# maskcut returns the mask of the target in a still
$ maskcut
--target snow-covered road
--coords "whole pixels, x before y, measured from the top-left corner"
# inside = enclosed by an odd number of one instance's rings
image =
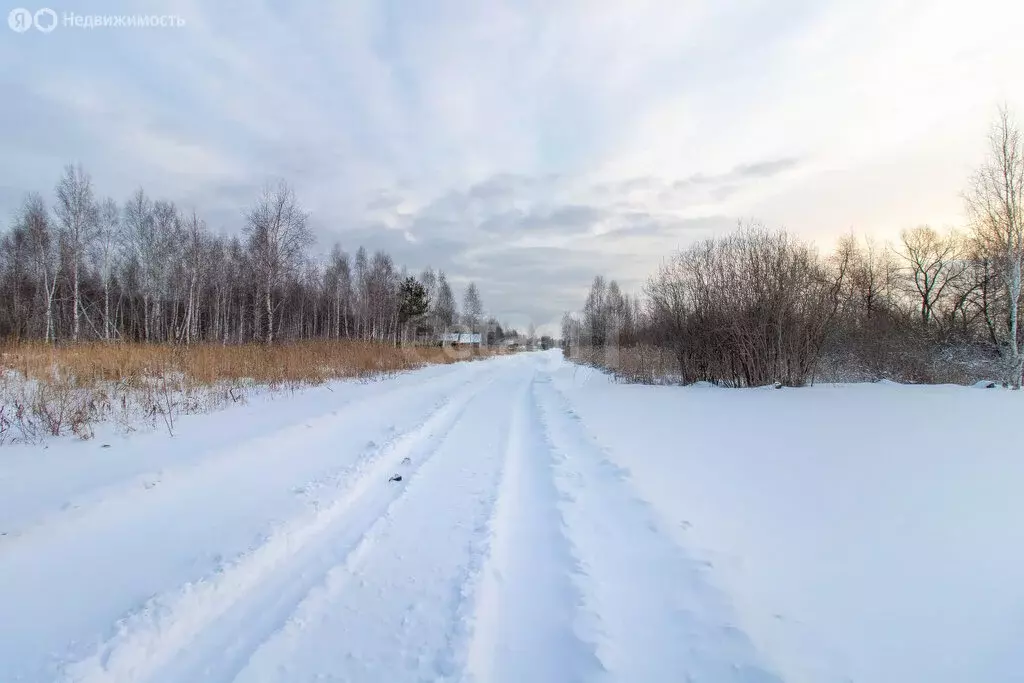
[[[741,564],[758,556],[756,544],[718,544],[688,530],[692,523],[717,524],[726,542],[773,518],[768,505],[743,524],[716,518],[698,487],[743,480],[729,457],[718,470],[689,467],[695,443],[669,431],[681,417],[663,401],[647,405],[663,388],[618,386],[596,376],[587,385],[558,354],[544,352],[423,370],[374,383],[340,383],[184,421],[174,440],[159,434],[101,438],[91,444],[57,443],[48,451],[12,449],[0,462],[0,681],[154,682],[289,681],[538,681],[693,681],[698,683],[881,680],[871,666],[891,667],[891,642],[865,653],[865,641],[828,642],[828,625],[844,611],[814,611],[814,571],[792,568],[812,597],[779,607],[779,596],[748,579],[776,569]],[[651,463],[659,463],[690,497],[690,507],[667,499]],[[1016,657],[1007,647],[1019,634],[998,624],[991,656]],[[755,395],[774,402],[800,392],[732,392],[741,404]],[[1019,466],[991,465],[1000,476],[1024,477]],[[984,612],[1010,620],[1020,603]],[[712,401],[731,392],[705,389]],[[829,515],[827,503],[805,514]],[[783,507],[797,503],[785,489]],[[988,574],[1012,579],[1012,569]]]

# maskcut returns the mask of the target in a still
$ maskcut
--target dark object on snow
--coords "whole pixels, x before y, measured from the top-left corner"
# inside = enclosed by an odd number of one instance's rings
[[[985,388],[991,389],[992,388],[996,388],[996,386],[997,386],[995,382],[988,382],[990,383],[986,384]]]
[[[403,479],[401,475],[396,474],[389,479],[389,482],[401,482],[402,480]]]
[[[401,464],[406,465],[411,464],[411,458],[407,457],[405,457],[401,462]]]

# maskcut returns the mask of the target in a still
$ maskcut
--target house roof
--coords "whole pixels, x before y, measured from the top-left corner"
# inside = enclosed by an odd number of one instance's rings
[[[474,334],[468,333],[460,333],[451,332],[441,334],[441,341],[450,343],[467,344],[478,344],[482,342],[482,336],[479,332]]]

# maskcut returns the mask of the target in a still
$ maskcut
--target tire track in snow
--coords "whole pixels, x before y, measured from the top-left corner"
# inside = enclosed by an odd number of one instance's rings
[[[138,505],[147,499],[154,488],[175,485],[187,485],[189,481],[231,468],[261,466],[272,467],[276,460],[292,457],[296,441],[308,442],[329,437],[359,415],[378,405],[382,411],[399,395],[413,396],[435,392],[441,393],[452,384],[458,390],[470,385],[485,368],[482,363],[480,368],[467,369],[468,377],[458,377],[454,383],[451,376],[443,375],[418,385],[400,385],[364,398],[355,397],[321,414],[303,418],[298,421],[211,451],[200,458],[183,463],[142,472],[75,496],[58,509],[23,525],[0,529],[5,532],[0,538],[0,550],[14,549],[20,541],[36,541],[41,535],[57,533],[90,515],[100,513],[113,506]],[[263,457],[264,463],[255,462],[258,457]]]
[[[476,683],[520,683],[524,681],[571,683],[593,679],[601,669],[591,644],[583,642],[575,631],[576,608],[582,598],[570,579],[575,567],[558,508],[558,494],[552,478],[552,453],[544,439],[532,380],[516,398],[507,441],[503,470],[494,513],[488,525],[487,559],[479,575],[472,617],[472,637],[467,647],[464,680]]]
[[[404,495],[377,521],[358,547],[303,599],[284,626],[257,650],[234,681],[386,681],[390,683],[457,680],[461,677],[469,640],[476,581],[484,561],[487,527],[496,500],[509,421],[509,402],[524,386],[520,369],[498,379],[482,392],[443,441]]]
[[[433,455],[438,444],[455,425],[479,389],[473,387],[458,394],[416,428],[404,434],[353,469],[350,485],[331,504],[281,527],[261,545],[212,578],[187,584],[178,590],[151,600],[141,611],[120,622],[117,635],[99,647],[93,656],[64,666],[62,680],[71,683],[113,683],[146,681],[229,680],[257,646],[274,632],[299,602],[348,551],[357,547],[375,523],[406,492],[408,483]],[[406,480],[396,486],[386,480],[397,469],[402,469]],[[409,467],[400,467],[407,458]]]
[[[606,672],[599,680],[622,681],[713,683],[781,683],[780,679],[763,665],[748,637],[734,623],[733,611],[725,598],[708,580],[704,564],[690,557],[658,528],[656,517],[647,503],[633,495],[626,473],[610,462],[586,431],[577,414],[546,377],[535,386],[547,440],[555,456],[555,483],[562,497],[560,507],[579,567],[575,580],[583,597],[579,627],[596,645],[596,653]]]

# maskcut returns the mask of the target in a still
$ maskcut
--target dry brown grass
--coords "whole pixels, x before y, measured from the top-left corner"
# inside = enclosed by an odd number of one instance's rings
[[[607,370],[620,380],[635,383],[656,384],[678,382],[679,366],[673,353],[666,349],[649,346],[625,347],[606,347],[598,348],[577,346],[572,349],[571,360]]]
[[[104,382],[125,382],[129,383],[170,373],[180,373],[189,384],[206,385],[224,381],[247,381],[262,385],[272,385],[284,383],[317,384],[331,379],[364,377],[407,370],[431,364],[443,364],[490,355],[492,351],[430,347],[395,348],[389,345],[350,341],[308,341],[291,344],[230,346],[209,344],[185,346],[89,343],[56,347],[32,343],[0,345],[0,370],[7,372],[13,370],[25,378],[48,382],[65,378],[77,386],[89,386]]]
[[[173,434],[176,415],[211,411],[228,404],[245,400],[246,392],[256,387],[293,389],[345,378],[370,378],[434,364],[444,364],[493,355],[501,351],[418,346],[401,348],[366,342],[344,341],[309,341],[289,344],[228,346],[209,344],[185,346],[89,343],[56,347],[37,343],[0,344],[0,441],[31,442],[70,432],[86,439],[92,436],[94,423],[111,419],[130,431],[141,419],[165,428]]]

